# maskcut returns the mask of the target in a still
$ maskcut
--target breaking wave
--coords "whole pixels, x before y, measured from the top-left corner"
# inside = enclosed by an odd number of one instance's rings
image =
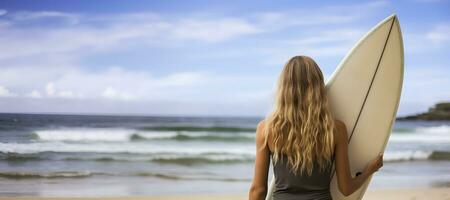
[[[107,129],[85,128],[77,128],[75,129],[63,129],[43,130],[35,131],[32,136],[33,139],[44,141],[64,141],[99,142],[97,141],[106,142],[118,142],[163,140],[186,141],[235,141],[233,142],[242,141],[253,141],[255,137],[253,133],[245,132],[223,132],[191,131],[171,131],[165,130],[141,131],[130,129]]]

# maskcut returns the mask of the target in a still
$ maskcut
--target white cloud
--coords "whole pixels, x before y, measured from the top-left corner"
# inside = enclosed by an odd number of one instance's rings
[[[42,98],[42,96],[40,92],[36,90],[34,90],[31,92],[27,95],[25,95],[31,98],[38,98],[36,99]]]
[[[61,91],[56,90],[55,83],[53,82],[48,82],[45,87],[45,88],[46,97],[50,97],[69,98],[83,98],[83,96],[81,93],[77,93],[69,90],[59,90]],[[30,97],[42,97],[39,92],[35,91],[33,91],[32,94],[28,95]],[[33,93],[33,92],[36,92],[34,96]]]
[[[12,13],[11,17],[15,20],[36,20],[44,18],[64,18],[73,22],[77,22],[80,17],[79,15],[70,13],[51,11],[24,11],[20,12]]]
[[[4,86],[0,85],[0,97],[13,97],[17,96],[17,95],[9,90],[9,89]]]
[[[435,3],[444,2],[447,0],[413,0],[414,2],[423,3]]]
[[[450,79],[447,77],[450,72],[447,68],[440,66],[406,66],[405,72],[404,83],[399,111],[399,114],[403,115],[406,114],[417,113],[426,111],[429,107],[433,105],[439,101],[450,101],[450,93],[448,93],[446,89],[450,84]],[[403,104],[406,107],[402,107]]]
[[[0,10],[0,16],[5,15],[7,14],[7,10],[1,9]]]
[[[255,19],[255,23],[257,24],[265,30],[273,30],[287,28],[293,26],[314,26],[327,25],[344,24],[358,20],[376,12],[378,10],[389,5],[389,1],[376,1],[372,2],[348,5],[317,7],[313,8],[291,9],[280,11],[270,11],[259,13],[252,15]]]
[[[244,56],[250,58],[258,58],[256,65],[260,63],[265,66],[279,66],[285,63],[291,56],[300,54],[309,55],[318,58],[343,57],[351,48],[369,29],[365,30],[361,28],[352,26],[344,26],[344,27],[331,30],[327,29],[323,30],[306,30],[302,33],[293,37],[286,37],[278,39],[268,39],[264,41],[264,44],[243,46],[235,48],[224,48],[219,51],[201,52],[201,54],[191,54],[191,58],[200,59],[221,59],[226,60],[236,58],[240,59]]]
[[[78,67],[10,67],[1,70],[6,72],[0,74],[0,84],[10,85],[25,90],[28,88],[33,88],[31,93],[24,93],[20,96],[38,98],[68,98],[89,99],[102,98],[145,101],[151,99],[176,99],[192,93],[196,87],[200,86],[209,80],[207,73],[199,72],[181,72],[173,73],[160,77],[156,77],[146,71],[140,70],[127,70],[120,67],[112,67],[94,72],[81,69]],[[39,73],[31,73],[34,71],[41,71],[48,72],[41,76]],[[36,88],[43,88],[43,93],[35,89]],[[26,84],[22,80],[27,80]]]
[[[408,32],[403,33],[404,44],[405,48],[405,54],[422,54],[434,52],[438,51],[440,52],[445,51],[444,47],[445,48],[449,46],[450,42],[450,24],[446,23],[439,23],[432,25],[432,28],[425,30],[419,30]]]
[[[390,1],[384,0],[380,0],[376,1],[371,1],[365,2],[358,4],[346,5],[338,4],[332,5],[325,7],[324,11],[338,11],[343,13],[347,13],[352,11],[354,12],[358,11],[362,14],[368,14],[368,12],[373,12],[377,9],[386,7],[390,5]]]
[[[72,91],[60,91],[59,93],[58,91],[58,96],[62,98],[82,98],[83,96],[79,94],[76,94]]]
[[[433,43],[433,44],[438,45],[445,45],[445,43],[450,42],[450,24],[441,24],[439,25],[438,25],[432,30],[427,33],[426,33],[425,37]]]
[[[342,28],[338,29],[335,29],[331,31],[327,30],[318,32],[316,32],[312,35],[307,36],[298,38],[299,39],[294,39],[283,41],[287,43],[295,45],[310,45],[333,44],[337,42],[349,42],[361,37],[364,33],[364,31],[360,29],[352,28]]]
[[[242,14],[237,17],[209,14],[200,17],[197,13],[186,13],[181,17],[164,15],[156,13],[131,13],[115,15],[87,15],[49,11],[41,12],[25,12],[17,13],[0,10],[0,16],[7,14],[9,21],[0,21],[0,86],[0,96],[27,97],[18,99],[25,104],[18,106],[14,98],[3,98],[2,102],[8,101],[19,110],[23,107],[44,111],[72,111],[83,110],[91,112],[112,111],[128,112],[128,108],[134,107],[136,112],[158,109],[164,114],[165,109],[178,113],[242,113],[248,107],[255,106],[253,111],[264,108],[268,105],[277,75],[269,74],[274,68],[248,72],[261,64],[280,67],[290,57],[299,53],[319,57],[342,57],[367,29],[357,24],[389,6],[389,1],[377,1],[366,3],[337,6],[328,6],[311,9],[304,8],[278,11]],[[165,63],[159,66],[147,65],[145,69],[134,69],[132,65],[127,66],[127,54],[119,63],[124,67],[109,67],[96,63],[96,55],[101,52],[100,64],[110,51],[114,53],[136,48],[134,45],[143,46],[151,51],[155,48],[173,48],[175,53],[181,49],[188,53],[180,55],[180,59],[188,58],[184,64],[192,67],[192,61],[203,64],[194,68],[175,66],[176,71]],[[430,77],[417,77],[404,82],[409,102],[433,103],[436,98],[447,98],[437,86],[448,84],[448,78],[434,74]],[[405,51],[412,51],[407,40],[417,43],[417,48],[426,51],[439,45],[448,44],[448,26],[437,26],[429,32],[417,32],[416,38],[405,37]],[[215,72],[217,61],[222,62],[218,66],[223,67],[227,64],[241,62],[251,67],[240,70],[236,66],[230,67],[229,74]],[[40,26],[40,22],[51,21],[59,22],[50,26]],[[427,91],[427,95],[416,96],[416,88]],[[158,59],[156,54],[143,59]],[[89,62],[93,69],[82,65]],[[35,26],[25,26],[19,23],[29,23]],[[103,110],[96,110],[97,106],[104,106]],[[218,49],[221,42],[228,42]],[[433,41],[433,45],[422,45]],[[198,47],[208,49],[197,51]],[[39,108],[33,106],[42,102]],[[140,110],[144,105],[149,108]],[[120,108],[116,105],[128,105]],[[424,82],[415,80],[431,80]]]
[[[317,58],[331,58],[344,56],[358,40],[362,37],[365,32],[363,29],[354,27],[344,27],[342,28],[337,28],[333,30],[307,31],[301,35],[294,37],[281,39],[274,41],[266,41],[267,45],[263,46],[257,46],[250,49],[245,48],[237,50],[233,53],[239,54],[243,54],[247,52],[255,53],[259,53],[262,61],[267,65],[275,65],[279,66],[283,64],[291,57],[295,55],[308,55]]]
[[[183,86],[192,85],[197,83],[201,83],[204,79],[206,75],[207,74],[196,72],[179,72],[181,73],[172,74],[168,76],[161,79],[160,80],[157,85],[160,86]]]
[[[190,39],[203,41],[210,42],[217,42],[222,41],[239,36],[243,35],[259,33],[263,31],[253,25],[241,19],[232,19],[206,20],[196,20],[190,19],[188,20],[183,20],[179,22],[177,27],[173,29],[172,35],[173,33],[174,38],[185,39]]]
[[[101,94],[103,97],[112,99],[117,100],[133,100],[134,98],[133,96],[124,92],[118,91],[111,87],[107,87]]]
[[[22,34],[13,34],[18,30],[10,30],[10,33],[5,33],[0,36],[0,41],[3,45],[0,48],[0,59],[3,59],[19,57],[35,55],[52,55],[62,53],[73,53],[79,56],[102,50],[108,50],[121,42],[121,41],[133,38],[150,37],[154,35],[153,32],[158,30],[156,29],[146,29],[143,25],[140,30],[135,27],[123,27],[119,29],[113,28],[98,29],[96,28],[80,28],[78,29],[70,28],[58,30],[47,30],[37,31],[31,38],[26,34],[27,30],[22,30],[25,32],[17,31]]]
[[[28,85],[15,85],[15,87],[22,88],[26,86],[32,86],[32,92],[19,93],[18,97],[39,98],[44,100],[61,98],[72,99],[77,99],[81,101],[93,99],[108,99],[112,101],[131,101],[135,102],[156,101],[191,102],[205,101],[222,102],[241,102],[245,103],[252,102],[259,97],[266,97],[260,100],[266,102],[272,89],[272,84],[275,80],[277,76],[245,75],[228,75],[202,71],[180,72],[164,75],[157,77],[144,70],[132,70],[119,67],[111,67],[106,69],[93,72],[80,69],[76,67],[64,67],[64,70],[60,70],[50,67],[40,67],[39,70],[50,72],[47,77],[35,78],[33,73],[21,73],[31,71],[32,69],[15,68],[7,69],[7,76],[12,76],[6,83],[14,83],[26,79]],[[3,77],[0,73],[0,84]],[[34,88],[42,88],[41,92]]]
[[[161,44],[165,45],[178,44],[177,41],[182,41],[191,40],[203,42],[220,42],[245,35],[258,33],[262,31],[243,19],[226,18],[210,19],[206,19],[188,18],[171,20],[165,19],[161,19],[152,15],[141,15],[150,19],[146,21],[139,18],[135,21],[114,20],[118,18],[107,19],[103,22],[104,26],[99,27],[85,24],[79,27],[73,25],[54,28],[33,29],[29,30],[22,27],[18,28],[10,25],[10,28],[5,30],[0,36],[0,59],[5,59],[23,56],[38,55],[45,55],[61,53],[87,54],[98,51],[109,51],[126,47],[126,43],[132,43],[136,41],[140,44]],[[50,12],[42,13],[35,13],[27,12],[24,16],[16,17],[22,20],[29,19],[36,19],[47,16],[62,17],[68,17],[61,13],[54,13]],[[136,15],[130,14],[131,19],[136,18]],[[80,23],[84,22],[82,17]],[[33,37],[28,36],[33,33]],[[14,21],[8,23],[14,24]]]
[[[317,25],[334,24],[338,24],[347,23],[353,21],[358,18],[352,15],[340,15],[332,13],[325,14],[310,13],[312,14],[298,15],[298,13],[310,12],[308,11],[296,11],[291,13],[287,12],[283,12],[275,13],[277,12],[261,13],[257,17],[262,21],[258,22],[267,29],[281,29],[286,28],[292,26],[308,26]]]
[[[54,83],[53,82],[49,82],[49,84],[48,82],[45,88],[46,94],[49,96],[53,96],[55,93]]]
[[[360,29],[354,28],[339,28],[339,29],[320,31],[293,39],[288,39],[281,42],[286,45],[286,48],[280,48],[294,53],[299,53],[307,55],[314,55],[315,57],[330,56],[337,56],[344,55],[356,42],[364,33],[364,31]],[[288,55],[294,55],[291,53],[282,53]],[[287,61],[287,57],[283,59]]]
[[[294,26],[304,26],[348,23],[361,18],[388,4],[387,0],[344,6],[330,6],[311,10],[301,9],[285,11],[271,11],[245,15],[238,18],[209,15],[199,17],[194,13],[188,13],[180,19],[155,13],[132,13],[117,15],[93,15],[85,16],[80,14],[50,11],[25,11],[7,14],[12,16],[11,20],[0,24],[7,24],[7,28],[0,33],[0,60],[27,56],[40,55],[51,56],[57,54],[69,54],[79,56],[88,55],[100,51],[111,51],[125,49],[137,44],[143,45],[158,46],[186,45],[187,42],[217,43],[247,36],[275,31]],[[61,24],[57,27],[52,26],[35,29],[24,26],[14,26],[24,21],[45,20],[49,18],[61,19],[71,22]]]

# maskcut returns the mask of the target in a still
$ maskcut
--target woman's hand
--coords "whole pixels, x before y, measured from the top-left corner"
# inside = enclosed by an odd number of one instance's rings
[[[380,154],[370,162],[367,164],[364,170],[369,175],[379,170],[383,165],[383,154]]]
[[[338,186],[341,193],[346,196],[350,195],[361,187],[368,178],[372,174],[380,168],[382,167],[383,163],[382,155],[378,156],[367,164],[361,173],[357,173],[356,177],[352,175],[350,171],[350,167],[348,155],[348,148],[347,129],[345,125],[342,121],[336,120],[336,129],[335,133],[336,143],[336,155],[335,160],[336,172],[338,180]]]

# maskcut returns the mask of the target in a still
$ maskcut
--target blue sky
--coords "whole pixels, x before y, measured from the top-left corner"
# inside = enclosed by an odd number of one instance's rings
[[[401,24],[405,46],[405,79],[398,115],[401,116],[425,111],[436,102],[450,100],[450,2],[435,0],[385,1],[174,1],[90,1],[14,1],[2,0],[0,6],[0,112],[63,113],[133,114],[144,115],[190,115],[263,116],[270,111],[276,79],[287,59],[296,55],[309,55],[316,60],[327,78],[354,44],[372,27],[392,13],[397,13]]]

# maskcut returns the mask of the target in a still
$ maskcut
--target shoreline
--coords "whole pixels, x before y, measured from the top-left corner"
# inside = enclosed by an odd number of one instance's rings
[[[106,200],[175,200],[179,199],[190,200],[206,200],[210,199],[221,200],[243,200],[247,199],[247,194],[191,194],[187,195],[167,195],[145,196],[135,196],[113,197],[40,197],[36,196],[24,197],[0,197],[0,200],[101,200],[99,199]],[[450,200],[450,187],[443,188],[419,188],[397,189],[378,189],[368,190],[364,196],[363,200],[374,200],[378,199],[389,200],[405,199],[418,200],[424,199],[425,200]]]

